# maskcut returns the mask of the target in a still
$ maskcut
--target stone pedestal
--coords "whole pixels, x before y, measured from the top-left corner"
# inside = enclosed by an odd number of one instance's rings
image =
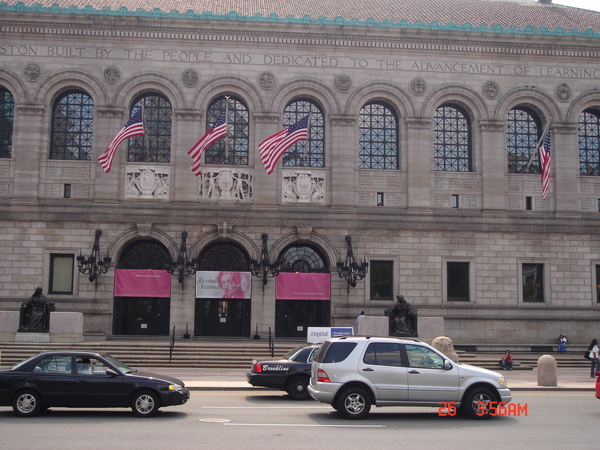
[[[83,313],[71,312],[52,312],[50,316],[50,328],[49,333],[23,332],[18,332],[20,316],[19,311],[0,311],[0,340],[7,342],[24,342],[41,343],[56,342],[60,343],[83,342]]]
[[[362,336],[375,336],[382,337],[389,336],[389,318],[387,317],[364,316],[358,318],[357,335]]]
[[[434,339],[440,336],[445,336],[444,317],[424,317],[418,316],[418,338],[422,341],[429,343],[432,343]]]

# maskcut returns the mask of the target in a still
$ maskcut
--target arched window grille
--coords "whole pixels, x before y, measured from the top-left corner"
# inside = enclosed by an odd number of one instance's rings
[[[580,171],[581,175],[600,176],[600,110],[588,109],[583,112],[579,117],[579,127],[578,125],[579,139]]]
[[[529,173],[533,174],[540,173],[540,165],[536,147],[543,131],[542,122],[538,115],[530,109],[525,107],[518,107],[510,110],[508,114],[507,125],[507,137],[508,173]],[[536,153],[532,160],[531,164],[529,164],[532,153]]]
[[[13,133],[14,111],[14,99],[10,91],[0,87],[0,158],[11,158],[12,154],[12,141]]]
[[[471,126],[468,113],[464,109],[456,105],[448,104],[437,107],[434,119],[434,170],[440,171],[468,172],[472,171],[471,133]]]
[[[80,91],[69,91],[57,98],[52,108],[51,131],[49,158],[60,160],[91,160],[93,130],[94,108],[93,100],[87,93]]]
[[[169,267],[170,255],[166,247],[158,241],[149,239],[135,241],[124,249],[119,259],[117,266],[118,269],[162,270],[166,270]]]
[[[324,167],[325,163],[325,137],[324,116],[320,107],[312,101],[307,99],[299,99],[288,104],[284,110],[283,117],[283,127],[290,127],[309,114],[308,129],[308,140],[297,142],[288,149],[283,156],[283,166],[288,167]]]
[[[249,259],[247,253],[240,247],[234,243],[226,242],[217,242],[207,247],[199,257],[199,269],[206,271],[249,271]]]
[[[171,150],[172,108],[171,104],[168,99],[159,94],[153,93],[149,93],[141,96],[136,99],[130,112],[130,117],[137,113],[139,109],[143,109],[144,133],[146,134],[129,138],[128,151],[128,162],[135,162],[158,163],[169,163]]]
[[[249,151],[249,114],[248,109],[244,103],[238,98],[232,96],[228,98],[222,97],[212,103],[207,110],[206,130],[212,127],[226,107],[228,111],[227,122],[227,135],[213,143],[205,152],[205,164],[248,165]]]
[[[366,105],[361,108],[359,116],[359,169],[395,170],[399,168],[398,124],[398,120],[394,111],[387,105],[381,102],[373,102]]]
[[[302,245],[293,245],[288,247],[281,253],[279,258],[282,263],[281,270],[283,272],[299,272],[303,273],[312,272],[327,272],[328,268],[326,264],[325,259],[320,252],[308,246]]]

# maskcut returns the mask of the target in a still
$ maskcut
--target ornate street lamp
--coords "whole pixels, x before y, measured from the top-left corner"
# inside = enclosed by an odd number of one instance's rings
[[[259,277],[262,276],[263,280],[263,291],[265,286],[267,283],[267,278],[276,276],[280,273],[281,267],[281,261],[277,260],[272,264],[270,263],[267,242],[268,235],[264,232],[261,237],[263,242],[259,261],[252,259],[250,261],[250,270],[253,276]]]
[[[168,266],[168,271],[171,275],[178,274],[178,281],[183,287],[184,277],[192,273],[190,270],[190,263],[187,256],[187,246],[186,239],[188,234],[185,230],[181,234],[181,241],[179,253],[176,260],[170,259]]]
[[[95,287],[97,290],[97,279],[100,274],[105,274],[110,267],[112,259],[107,255],[102,258],[100,256],[99,238],[102,233],[100,229],[95,230],[95,238],[90,257],[86,257],[81,251],[77,259],[78,268],[81,273],[87,275],[90,282],[95,282]]]
[[[349,234],[345,239],[347,243],[347,252],[345,262],[339,261],[336,263],[339,277],[347,279],[348,285],[348,293],[349,291],[349,287],[356,287],[356,281],[364,279],[368,271],[368,264],[364,258],[362,262],[357,263],[354,256],[352,246],[352,239]]]

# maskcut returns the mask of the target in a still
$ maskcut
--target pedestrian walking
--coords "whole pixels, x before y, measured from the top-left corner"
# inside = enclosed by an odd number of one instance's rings
[[[358,326],[359,320],[361,317],[365,317],[365,312],[363,311],[361,311],[359,316],[357,316],[356,323],[356,331],[358,335]]]
[[[598,342],[596,338],[594,338],[589,345],[587,350],[589,355],[589,359],[591,364],[591,377],[595,379],[595,374],[596,370],[600,370],[600,357],[599,353]]]

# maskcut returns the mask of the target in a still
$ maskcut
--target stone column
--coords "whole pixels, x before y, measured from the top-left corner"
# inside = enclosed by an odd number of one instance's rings
[[[330,128],[329,132],[331,145],[331,151],[326,153],[325,167],[331,167],[331,174],[328,191],[331,195],[330,199],[325,201],[334,209],[345,211],[354,211],[358,202],[357,196],[358,174],[358,136],[357,117],[353,115],[336,115],[330,117]]]
[[[13,175],[14,173],[13,201],[20,202],[36,202],[39,196],[41,159],[48,159],[48,142],[49,136],[45,105],[35,105],[15,105],[16,114],[13,129],[13,142],[17,145],[13,146],[12,157],[14,162]]]
[[[506,122],[498,120],[480,121],[479,125],[481,133],[481,145],[475,146],[481,148],[481,153],[480,158],[475,157],[475,171],[482,174],[482,192],[483,198],[482,205],[482,209],[486,212],[505,215],[506,211],[507,181],[505,175],[507,171],[506,130]]]
[[[579,154],[578,131],[577,124],[571,123],[557,123],[552,126],[552,131],[550,180],[548,196],[546,201],[552,202],[554,198],[557,215],[564,215],[571,216],[579,213],[579,183],[573,183],[574,178],[579,180]]]
[[[409,211],[420,212],[431,212],[431,195],[433,167],[433,142],[432,119],[424,117],[411,117],[406,119],[408,135],[407,151],[408,161],[406,169],[408,180],[408,193],[407,206]]]
[[[124,183],[123,179],[125,175],[125,167],[127,159],[127,144],[128,140],[123,141],[115,153],[111,170],[107,175],[98,161],[98,157],[104,152],[109,143],[124,125],[126,112],[123,108],[107,107],[96,107],[97,118],[95,122],[94,138],[95,148],[92,154],[92,175],[98,183],[94,191],[94,202],[101,203],[113,203],[119,201]]]
[[[197,203],[198,199],[199,177],[195,176],[191,169],[192,159],[187,153],[205,133],[204,126],[202,126],[203,115],[202,111],[192,110],[176,110],[173,115],[175,119],[173,122],[171,148],[170,198],[174,201],[179,202],[187,202],[193,204]]]
[[[252,206],[253,210],[275,210],[281,202],[282,164],[282,158],[276,165],[272,174],[267,174],[260,157],[258,146],[262,141],[275,134],[283,129],[280,119],[281,115],[277,113],[260,112],[253,115],[254,129],[253,133],[254,138],[249,150],[250,166],[254,168],[254,200]]]

